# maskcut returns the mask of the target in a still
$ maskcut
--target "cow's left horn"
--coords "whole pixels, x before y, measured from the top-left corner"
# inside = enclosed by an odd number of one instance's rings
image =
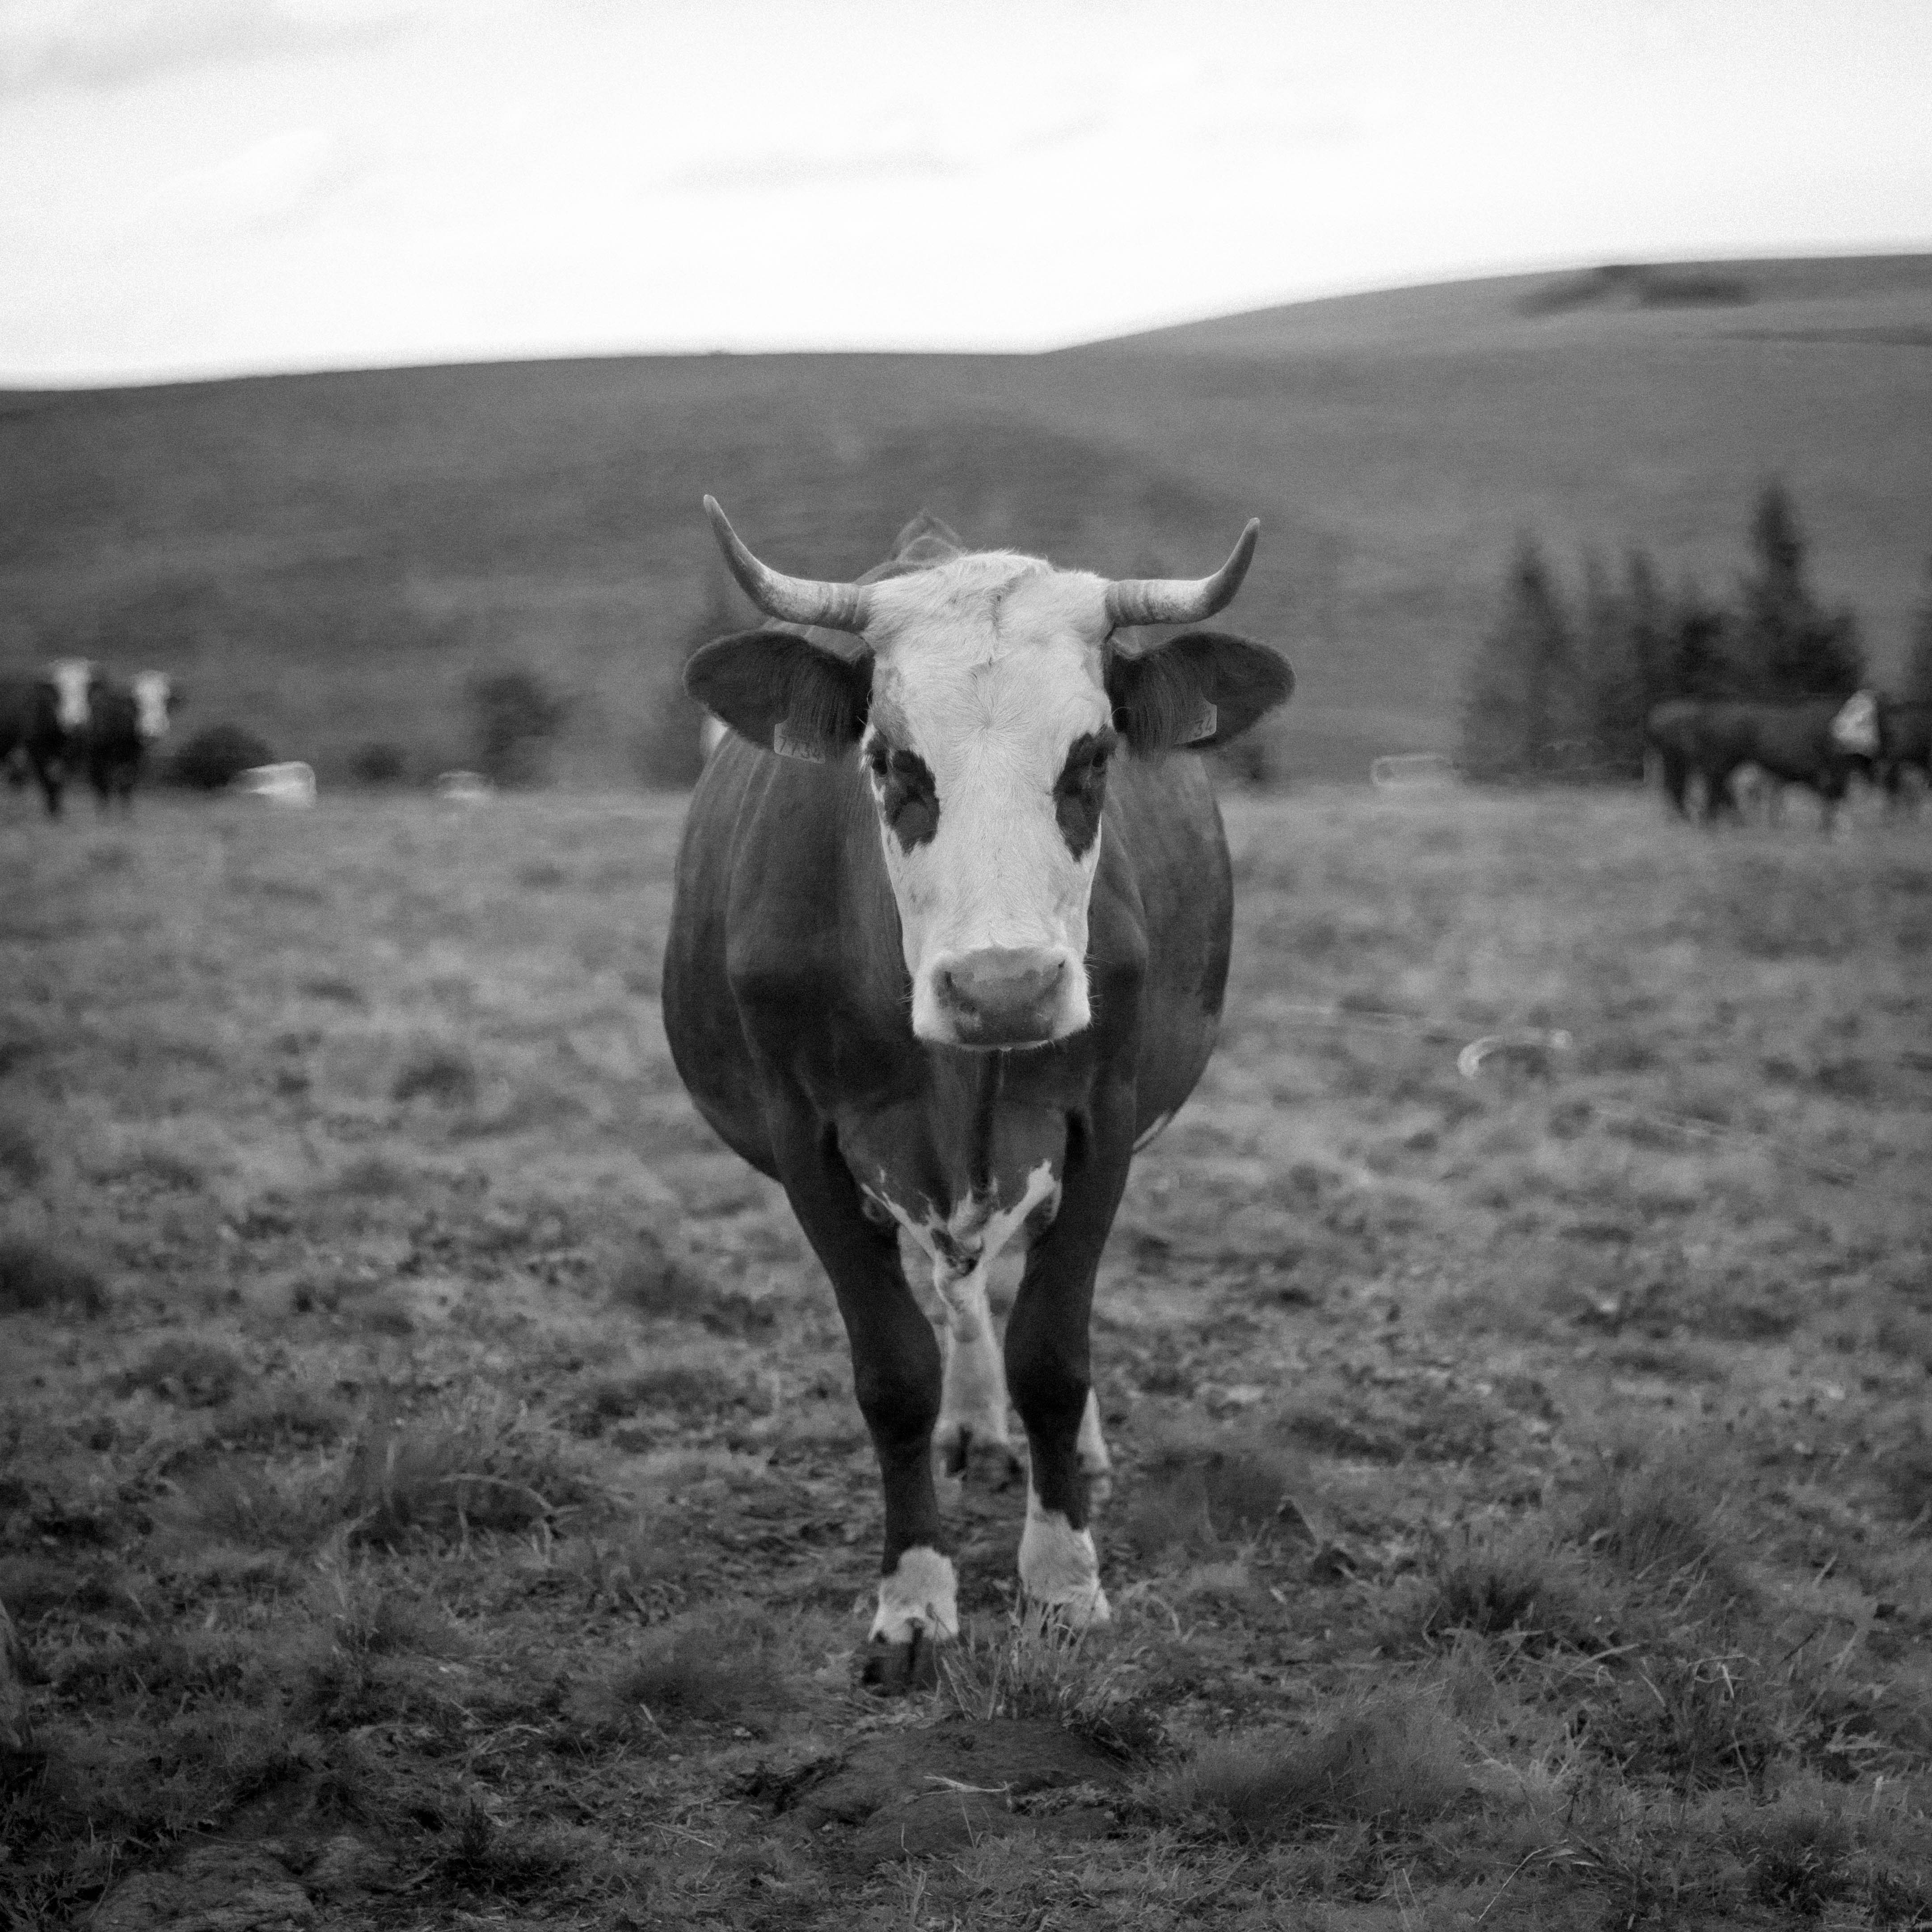
[[[706,494],[703,504],[724,556],[737,582],[760,610],[783,621],[856,633],[864,631],[869,614],[869,588],[857,584],[793,578],[772,571],[760,561],[736,535],[716,499]]]
[[[1120,580],[1108,584],[1105,610],[1113,625],[1196,622],[1216,614],[1231,602],[1240,588],[1253,556],[1260,526],[1258,519],[1250,519],[1224,566],[1210,576],[1198,580]]]

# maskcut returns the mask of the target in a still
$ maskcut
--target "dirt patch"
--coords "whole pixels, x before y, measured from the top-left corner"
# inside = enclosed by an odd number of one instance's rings
[[[862,1870],[896,1858],[957,1853],[986,1837],[1028,1834],[1066,1839],[1102,1836],[1114,1823],[1107,1797],[1126,1784],[1128,1773],[1120,1761],[1078,1734],[1042,1720],[998,1720],[986,1724],[953,1720],[929,1728],[896,1730],[867,1739],[839,1760],[779,1790],[778,1806],[830,1849],[847,1827],[853,1831],[844,1848]]]

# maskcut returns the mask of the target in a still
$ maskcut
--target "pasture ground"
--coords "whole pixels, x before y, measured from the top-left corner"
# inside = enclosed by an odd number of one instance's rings
[[[1836,842],[1801,824],[1701,835],[1636,796],[1310,794],[1227,803],[1239,880],[1237,946],[1223,1042],[1198,1094],[1138,1166],[1102,1269],[1096,1358],[1118,1477],[1100,1530],[1117,1628],[1072,1646],[1012,1616],[1020,1496],[980,1471],[957,1503],[967,1633],[938,1692],[881,1704],[851,1677],[875,1565],[878,1497],[830,1297],[777,1191],[719,1148],[687,1104],[664,1049],[654,997],[681,801],[545,795],[464,811],[417,800],[331,798],[313,814],[145,798],[133,823],[47,824],[0,796],[0,1594],[17,1634],[24,1720],[0,1696],[0,1924],[1009,1927],[1932,1926],[1932,828],[1861,814]],[[1560,1028],[1570,1042],[1497,1052],[1465,1078],[1456,1051],[1478,1036]]]

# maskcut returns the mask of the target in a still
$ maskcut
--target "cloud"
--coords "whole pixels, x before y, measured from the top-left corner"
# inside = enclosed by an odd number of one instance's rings
[[[316,128],[306,128],[278,134],[236,151],[212,165],[182,171],[160,182],[148,199],[148,214],[171,223],[215,232],[272,228],[353,181],[358,172],[334,138]]]
[[[0,0],[0,95],[20,95],[51,89],[103,93],[136,86],[159,74],[278,56],[367,45],[388,39],[407,26],[418,10],[416,0]]]

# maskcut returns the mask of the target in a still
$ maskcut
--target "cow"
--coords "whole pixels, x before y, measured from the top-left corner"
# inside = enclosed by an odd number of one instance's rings
[[[106,811],[116,802],[130,811],[134,788],[150,749],[170,728],[172,710],[184,701],[166,673],[144,670],[125,684],[106,679],[96,680],[88,719],[81,739],[81,758],[100,810]]]
[[[958,1633],[956,1572],[940,1528],[933,1449],[956,1475],[976,1443],[1004,1444],[1010,1394],[1029,1448],[1028,1497],[1017,1567],[1028,1603],[1075,1629],[1109,1620],[1089,1517],[1090,1483],[1108,1468],[1090,1380],[1089,1322],[1096,1268],[1135,1151],[1165,1126],[1198,1081],[1214,1040],[1228,967],[1232,903],[1229,854],[1199,749],[1228,742],[1290,694],[1292,673],[1274,650],[1228,633],[1198,628],[1130,651],[1118,628],[1202,622],[1228,604],[1250,566],[1259,526],[1251,520],[1222,568],[1201,580],[1109,580],[1027,556],[926,544],[847,584],[785,577],[758,561],[709,496],[705,509],[731,572],[760,610],[784,626],[713,640],[686,668],[687,692],[732,728],[698,781],[680,849],[662,980],[663,1016],[674,1060],[702,1116],[754,1168],[778,1180],[835,1291],[884,1486],[884,1547],[862,1676],[882,1690],[930,1679],[940,1643]],[[988,1310],[987,1270],[1016,1240],[1026,1257],[1001,1354]],[[944,1352],[902,1269],[901,1231],[926,1256],[944,1320]]]
[[[101,809],[118,802],[130,808],[133,790],[151,746],[164,736],[170,727],[172,709],[182,701],[166,674],[142,670],[126,682],[103,676],[95,681],[88,720],[80,743],[81,760]]]
[[[1917,794],[1932,784],[1932,700],[1880,700],[1878,706],[1878,748],[1876,758],[1879,781],[1886,792],[1888,812],[1916,808]]]
[[[99,681],[93,664],[84,658],[64,658],[51,661],[38,676],[11,676],[0,680],[0,760],[15,784],[23,783],[28,772],[39,782],[49,816],[59,816],[64,787],[79,760]]]
[[[1828,832],[1854,773],[1871,774],[1878,746],[1876,704],[1868,693],[1860,692],[1849,700],[1824,699],[1786,704],[1677,700],[1655,706],[1646,720],[1646,739],[1660,761],[1666,796],[1679,816],[1690,816],[1691,778],[1702,780],[1703,822],[1712,824],[1726,814],[1742,816],[1730,782],[1742,766],[1754,765],[1774,783],[1802,782],[1819,794]]]

